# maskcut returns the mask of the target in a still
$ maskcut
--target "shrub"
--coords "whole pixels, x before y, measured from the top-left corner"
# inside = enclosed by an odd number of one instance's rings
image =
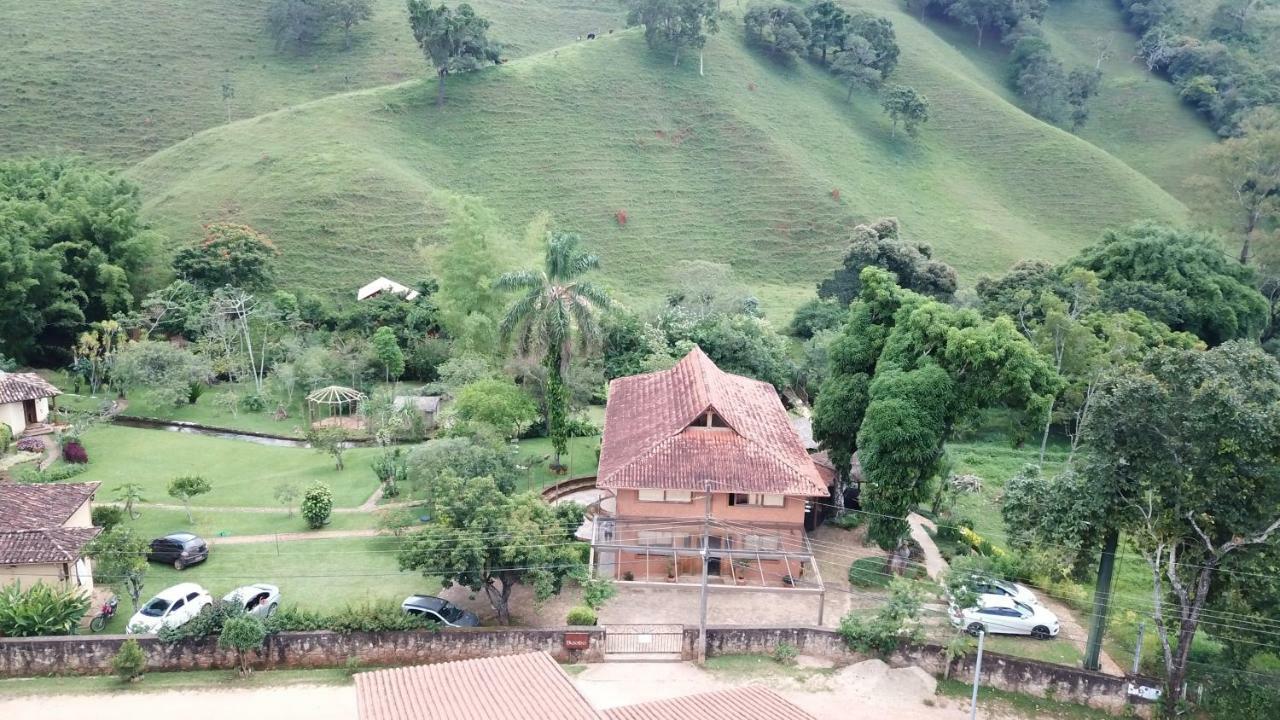
[[[231,649],[235,651],[241,675],[248,675],[250,671],[248,652],[261,650],[268,632],[261,620],[255,616],[240,614],[226,620],[221,630],[218,641],[218,648],[223,649]]]
[[[893,576],[888,571],[886,558],[879,556],[862,558],[854,561],[849,568],[848,577],[850,584],[855,587],[872,588],[879,588],[888,587]]]
[[[580,581],[583,591],[583,601],[585,605],[594,610],[599,610],[607,601],[615,596],[617,592],[616,586],[610,578],[597,577]]]
[[[34,437],[21,438],[17,443],[17,450],[21,452],[36,453],[42,453],[44,450],[43,442],[38,438]],[[8,429],[7,424],[4,428]]]
[[[891,585],[890,599],[869,619],[855,616],[851,613],[842,618],[838,631],[849,647],[862,652],[873,652],[886,655],[896,649],[901,642],[918,642],[921,633],[918,617],[921,611],[923,595],[921,590],[914,582],[896,578]]]
[[[317,481],[306,489],[301,505],[301,514],[311,528],[319,528],[327,524],[331,515],[333,506],[333,497],[330,488],[322,482]]]
[[[798,653],[797,647],[785,642],[778,645],[774,650],[772,654],[773,659],[780,664],[788,666],[795,664]]]
[[[17,479],[20,483],[35,484],[62,482],[85,472],[89,469],[84,465],[73,465],[61,464],[53,466],[42,471],[37,468],[28,468],[20,472]]]
[[[89,598],[77,589],[66,589],[38,582],[25,590],[16,582],[0,588],[0,636],[15,637],[30,637],[71,634],[89,607]]]
[[[565,429],[568,437],[591,437],[601,434],[601,428],[586,418],[578,417],[567,419]]]
[[[142,677],[146,667],[146,656],[136,639],[130,638],[122,644],[112,660],[112,668],[116,675],[124,682],[134,681]]]
[[[863,524],[865,517],[862,513],[854,512],[847,512],[832,519],[830,523],[835,526],[845,530],[851,530],[855,529]]]
[[[250,394],[243,397],[240,401],[242,408],[249,412],[261,412],[265,410],[266,402],[263,397],[257,394]]]
[[[4,455],[13,440],[13,433],[10,427],[6,424],[0,422],[0,456]]]
[[[566,621],[568,625],[575,626],[594,626],[597,622],[597,614],[592,608],[585,606],[577,606],[570,609],[567,615]]]
[[[435,628],[437,624],[421,616],[411,615],[403,611],[397,603],[380,603],[345,607],[324,619],[324,628],[338,633],[365,632],[379,632]]]
[[[62,450],[63,458],[64,462],[80,465],[88,462],[88,458],[86,450],[80,442],[75,440],[72,440],[65,443]]]
[[[104,532],[109,531],[124,520],[124,510],[120,507],[108,505],[94,507],[91,512],[91,521],[92,525],[103,528]]]

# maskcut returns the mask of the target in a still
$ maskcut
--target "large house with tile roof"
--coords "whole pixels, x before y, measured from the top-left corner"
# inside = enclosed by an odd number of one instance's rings
[[[102,531],[91,522],[92,502],[99,483],[84,483],[23,484],[11,483],[0,484],[0,587],[17,582],[26,588],[38,582],[82,589],[87,593],[93,592],[92,562],[85,554],[86,545]]]
[[[701,582],[703,529],[707,525],[710,582],[727,585],[822,588],[805,531],[805,520],[815,501],[824,502],[830,493],[830,478],[821,474],[792,426],[777,391],[769,384],[722,371],[702,350],[696,347],[670,370],[616,379],[610,383],[596,487],[614,494],[602,507],[613,511],[597,513],[593,535],[593,564],[599,574],[617,579],[657,582]]]

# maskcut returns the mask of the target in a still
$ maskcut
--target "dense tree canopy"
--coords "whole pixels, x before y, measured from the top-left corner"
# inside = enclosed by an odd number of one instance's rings
[[[490,21],[476,14],[469,4],[463,2],[452,8],[442,4],[434,6],[430,0],[408,0],[409,20],[414,38],[428,61],[432,63],[438,78],[437,105],[443,105],[445,98],[445,84],[447,75],[475,70],[485,65],[500,62],[499,46],[487,37]]]
[[[227,285],[258,293],[269,288],[274,278],[274,260],[280,254],[267,236],[246,225],[227,223],[212,223],[205,226],[205,237],[193,246],[181,249],[176,253],[173,263],[174,274],[206,293]]]
[[[743,16],[747,42],[784,61],[793,61],[808,48],[811,30],[809,22],[801,10],[791,5],[776,4],[752,6]]]
[[[893,273],[899,286],[949,303],[957,288],[957,275],[953,268],[932,258],[932,248],[927,244],[903,240],[900,236],[900,227],[896,218],[884,218],[869,224],[857,225],[852,229],[850,246],[840,268],[828,279],[818,285],[819,298],[830,298],[843,305],[848,305],[859,293],[861,271],[867,267],[880,267]]]
[[[628,0],[627,26],[644,26],[646,43],[652,48],[661,47],[670,49],[673,54],[673,64],[679,65],[681,49],[688,48],[701,50],[705,45],[708,35],[718,32],[717,9],[717,0]]]
[[[28,363],[59,365],[70,361],[70,349],[87,324],[108,319],[114,314],[131,309],[143,276],[161,241],[141,220],[138,187],[116,176],[70,160],[0,161],[0,354]]]

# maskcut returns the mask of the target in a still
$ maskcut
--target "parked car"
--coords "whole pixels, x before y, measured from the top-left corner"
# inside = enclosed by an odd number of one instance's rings
[[[279,608],[280,592],[278,586],[262,583],[257,583],[236,588],[224,596],[222,602],[228,604],[235,604],[242,608],[246,614],[253,615],[264,619],[272,617]]]
[[[1059,620],[1052,612],[1043,606],[1024,603],[1004,595],[979,595],[976,604],[972,607],[962,609],[952,604],[949,613],[952,624],[974,635],[980,632],[995,634],[1029,635],[1038,639],[1047,639],[1057,636],[1060,630]]]
[[[975,576],[971,581],[973,589],[979,594],[994,595],[1010,597],[1019,602],[1029,605],[1041,605],[1038,597],[1029,589],[1021,584],[991,577]]]
[[[435,622],[451,627],[476,627],[480,625],[478,617],[474,614],[457,607],[439,597],[423,595],[412,595],[403,601],[402,608],[405,612],[411,615],[423,616]]]
[[[176,532],[151,541],[147,559],[152,562],[158,562],[172,565],[177,570],[182,570],[186,567],[207,560],[209,552],[207,544],[204,540],[192,533],[186,532]]]
[[[213,600],[209,593],[200,585],[193,583],[182,583],[163,590],[151,599],[136,613],[132,617],[126,627],[126,632],[132,634],[145,634],[154,633],[165,627],[176,628],[186,623],[211,607]]]

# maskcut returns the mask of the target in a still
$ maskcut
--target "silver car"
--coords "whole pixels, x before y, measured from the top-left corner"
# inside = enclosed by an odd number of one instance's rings
[[[280,592],[278,586],[262,583],[257,583],[236,588],[223,597],[222,603],[239,605],[247,614],[259,617],[264,619],[272,617],[278,610],[280,599]]]

